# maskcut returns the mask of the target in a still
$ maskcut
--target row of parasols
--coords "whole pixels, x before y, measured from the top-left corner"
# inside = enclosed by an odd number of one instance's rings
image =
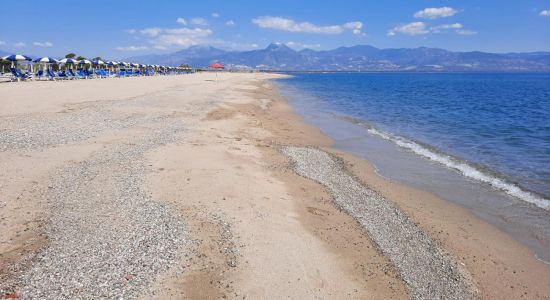
[[[98,66],[107,66],[129,68],[151,68],[168,70],[183,69],[187,68],[179,68],[171,67],[160,65],[153,65],[130,63],[124,62],[110,61],[104,62],[101,60],[92,60],[92,61],[85,59],[78,60],[71,58],[65,58],[60,60],[50,57],[44,57],[38,58],[33,60],[31,57],[25,55],[17,54],[6,56],[0,58],[3,61],[12,62],[12,67],[15,62],[21,61],[27,61],[42,64],[57,64],[74,65],[78,65],[85,66],[83,65]]]

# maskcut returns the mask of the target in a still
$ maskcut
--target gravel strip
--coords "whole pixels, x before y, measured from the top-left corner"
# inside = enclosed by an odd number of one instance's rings
[[[69,165],[55,174],[49,197],[52,207],[52,213],[46,233],[51,244],[33,259],[34,263],[30,269],[22,269],[18,277],[20,297],[24,299],[67,299],[132,298],[150,293],[150,285],[158,273],[165,271],[177,260],[179,251],[186,243],[184,223],[170,213],[169,207],[155,201],[142,188],[147,171],[143,155],[148,151],[161,145],[174,142],[175,136],[183,130],[183,125],[167,118],[164,122],[156,123],[157,130],[153,130],[143,138],[130,138],[112,145],[105,150],[95,153],[87,160]]]
[[[382,252],[390,259],[407,285],[412,296],[416,299],[470,299],[478,297],[478,293],[469,280],[469,275],[445,254],[441,248],[422,231],[402,212],[389,201],[363,185],[347,172],[344,166],[336,159],[327,153],[317,149],[301,147],[285,147],[281,150],[290,157],[298,174],[321,183],[329,190],[338,205],[356,219],[363,227]]]
[[[66,110],[62,112],[43,114],[31,114],[8,116],[0,118],[0,152],[16,149],[20,149],[44,147],[69,143],[83,140],[94,137],[107,130],[119,130],[153,121],[157,117],[146,115],[133,114],[133,115],[113,113],[110,108],[114,108],[123,102],[128,105],[128,101],[105,101],[101,103],[95,103],[83,105],[75,105],[76,109]]]

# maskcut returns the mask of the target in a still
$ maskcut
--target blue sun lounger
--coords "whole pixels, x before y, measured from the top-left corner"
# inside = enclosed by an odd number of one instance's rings
[[[68,77],[69,78],[73,79],[77,79],[80,78],[76,75],[72,69],[68,69],[66,72],[66,74]]]
[[[11,72],[14,77],[12,80],[13,81],[18,80],[16,81],[24,80],[28,80],[32,78],[30,74],[26,73],[23,73],[20,69],[11,67],[10,70]]]
[[[76,74],[78,77],[78,78],[82,79],[86,79],[88,77],[86,73],[85,74],[84,70],[80,69],[78,70],[77,70]]]
[[[53,80],[60,79],[58,75],[50,69],[49,68],[46,72],[46,76],[52,79]]]
[[[72,73],[64,70],[63,71],[59,71],[58,74],[59,77],[65,79],[74,79],[76,78],[72,75],[70,74]]]

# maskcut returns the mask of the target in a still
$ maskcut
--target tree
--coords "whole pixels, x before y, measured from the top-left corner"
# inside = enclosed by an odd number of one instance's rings
[[[70,53],[66,55],[65,58],[73,58],[77,55],[74,53]]]
[[[103,59],[102,58],[98,56],[98,57],[93,58],[94,61],[98,61],[99,60],[103,61]]]
[[[76,59],[76,60],[80,60],[78,61],[85,59],[86,59],[86,58],[82,56],[78,56]]]

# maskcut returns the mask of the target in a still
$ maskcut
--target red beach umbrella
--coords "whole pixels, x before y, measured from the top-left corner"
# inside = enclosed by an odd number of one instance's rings
[[[222,64],[218,63],[214,63],[210,65],[209,64],[209,68],[218,69],[223,69],[225,68]]]
[[[225,68],[222,64],[218,63],[214,63],[209,65],[209,68],[214,69],[223,69]],[[218,79],[217,71],[215,72],[216,76],[216,81],[217,83]]]

